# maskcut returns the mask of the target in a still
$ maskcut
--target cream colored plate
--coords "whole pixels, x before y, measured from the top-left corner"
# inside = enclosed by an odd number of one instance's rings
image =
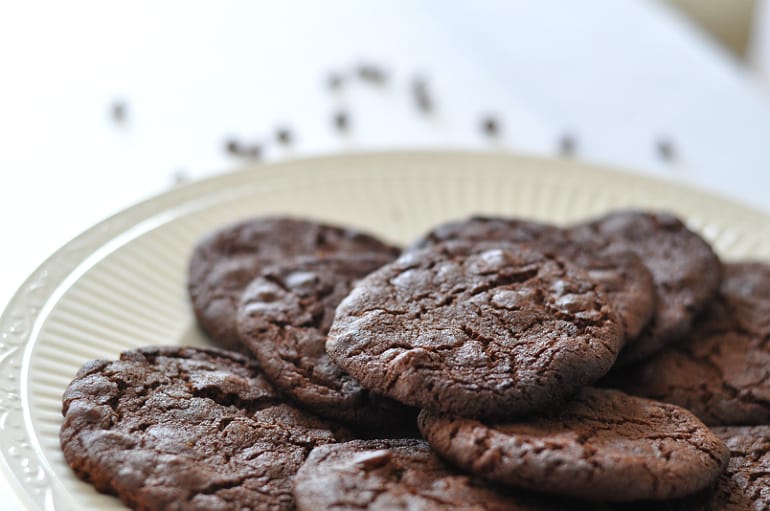
[[[0,453],[19,495],[31,509],[123,509],[116,499],[97,494],[92,488],[76,479],[65,464],[58,441],[62,392],[82,363],[94,358],[114,358],[125,349],[154,344],[204,344],[196,329],[186,295],[185,274],[188,255],[197,238],[215,227],[253,214],[288,213],[357,226],[404,244],[433,224],[472,213],[497,213],[560,222],[576,220],[621,207],[667,208],[683,216],[691,226],[713,242],[721,255],[730,258],[757,258],[770,261],[770,217],[739,205],[683,186],[573,163],[502,155],[457,153],[388,153],[342,156],[253,167],[174,190],[129,209],[95,226],[55,253],[24,283],[0,320]]]

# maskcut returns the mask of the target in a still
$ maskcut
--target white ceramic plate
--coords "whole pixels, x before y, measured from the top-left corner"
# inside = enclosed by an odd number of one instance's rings
[[[503,155],[456,153],[389,153],[334,157],[254,167],[179,188],[131,208],[93,227],[55,253],[26,281],[0,319],[0,454],[16,490],[29,509],[124,509],[117,499],[101,495],[74,477],[64,461],[58,441],[62,392],[82,364],[93,358],[115,358],[122,350],[153,344],[205,344],[205,340],[198,334],[187,299],[185,277],[188,254],[197,238],[213,228],[250,215],[288,213],[358,226],[396,242],[405,243],[433,224],[472,213],[497,213],[560,222],[576,220],[621,207],[667,208],[681,215],[690,225],[710,240],[724,258],[752,258],[770,261],[770,217],[720,198],[678,185],[564,161],[543,160]]]

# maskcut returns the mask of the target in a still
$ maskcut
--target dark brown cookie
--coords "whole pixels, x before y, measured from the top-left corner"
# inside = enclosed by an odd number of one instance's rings
[[[725,265],[724,278],[719,295],[699,321],[687,341],[666,348],[651,358],[631,367],[627,367],[607,380],[606,385],[620,388],[627,392],[676,404],[689,409],[708,425],[745,425],[770,423],[770,303],[770,265],[738,263]]]
[[[306,258],[268,268],[244,290],[238,316],[238,327],[241,340],[257,358],[264,373],[278,389],[312,412],[370,431],[384,431],[393,436],[405,431],[415,432],[416,410],[368,391],[331,361],[325,350],[326,339],[337,305],[349,292],[355,282],[389,261],[389,257],[371,257],[331,256],[323,259]]]
[[[761,335],[770,335],[770,264],[763,262],[753,262],[731,263],[723,266],[723,282],[719,290],[730,304],[729,313],[737,323],[738,328]]]
[[[572,238],[569,231],[548,224],[509,218],[475,216],[465,220],[446,223],[429,232],[412,245],[413,249],[429,247],[442,242],[455,240],[474,241],[501,241],[529,244],[541,250],[549,251],[574,264],[583,268],[604,286],[611,304],[616,311],[623,324],[624,340],[636,338],[649,321],[655,309],[656,294],[652,277],[648,269],[636,254],[627,250],[606,250],[598,240],[582,236],[577,240]]]
[[[118,361],[93,361],[83,367],[65,392],[63,399],[64,422],[59,434],[66,461],[78,476],[103,492],[117,495],[129,506],[139,509],[235,509],[292,510],[291,478],[314,446],[349,439],[343,429],[281,402],[277,394],[261,375],[256,364],[237,354],[213,349],[163,347],[141,349],[123,353]]]
[[[323,256],[341,253],[354,254],[379,254],[394,258],[400,253],[398,249],[359,231],[300,219],[277,217],[252,218],[220,229],[202,238],[193,251],[189,265],[188,289],[196,316],[201,327],[217,345],[230,349],[241,349],[237,336],[236,315],[241,292],[264,266],[300,256]]]
[[[451,221],[437,226],[414,242],[409,248],[410,251],[424,249],[449,241],[467,241],[471,242],[502,241],[513,243],[541,244],[545,242],[555,245],[559,245],[565,242],[564,231],[558,227],[548,224],[534,221],[511,218],[480,216],[474,216],[463,220]]]
[[[632,252],[623,250],[603,249],[585,244],[571,243],[560,248],[556,253],[562,257],[585,269],[589,275],[603,286],[612,305],[623,325],[623,346],[634,341],[649,323],[656,308],[657,296],[652,275],[639,256]]]
[[[516,415],[542,409],[566,397],[605,374],[616,357],[621,337],[620,323],[599,285],[580,269],[553,256],[518,245],[455,242],[409,253],[362,279],[338,307],[326,349],[332,359],[367,388],[408,404],[436,411],[482,417]]]
[[[358,440],[315,448],[294,478],[294,494],[298,511],[356,511],[364,509],[371,511],[452,511],[535,511],[576,509],[580,507],[558,505],[530,495],[516,494],[493,486],[476,478],[461,473],[442,462],[423,440]]]
[[[684,496],[702,490],[717,478],[727,463],[730,454],[723,443],[689,412],[676,406],[627,395],[619,391],[585,388],[567,405],[546,415],[502,423],[483,423],[473,419],[436,415],[424,410],[419,414],[418,423],[424,436],[436,451],[460,467],[488,479],[520,488],[597,501],[631,501],[643,499],[661,500]]]
[[[770,510],[770,426],[764,425],[751,427],[722,427],[714,428],[714,433],[724,441],[730,451],[730,460],[726,470],[712,494],[708,511],[736,511],[745,509],[760,510]]]
[[[753,427],[721,427],[713,428],[713,432],[726,443],[731,455],[727,468],[716,482],[707,489],[692,496],[667,502],[641,502],[611,509],[620,511],[770,511],[770,426],[755,426]]]
[[[586,239],[590,243],[601,243],[607,248],[633,251],[639,255],[650,271],[655,283],[657,295],[657,306],[653,319],[637,339],[625,345],[618,359],[618,364],[628,364],[650,356],[666,345],[679,340],[689,332],[694,319],[709,303],[717,291],[721,277],[719,260],[707,242],[690,230],[676,217],[667,213],[651,213],[636,211],[624,211],[610,214],[588,223],[578,225],[569,229],[570,237],[578,242]]]

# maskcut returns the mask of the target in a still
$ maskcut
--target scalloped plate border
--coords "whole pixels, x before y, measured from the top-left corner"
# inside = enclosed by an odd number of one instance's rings
[[[511,172],[536,170],[542,174],[544,186],[569,184],[577,179],[634,191],[633,195],[655,196],[655,202],[676,209],[689,208],[702,211],[717,208],[726,222],[737,222],[753,228],[760,239],[770,240],[770,216],[715,195],[684,185],[567,160],[542,159],[508,154],[436,151],[366,153],[293,160],[274,164],[262,164],[195,182],[159,195],[127,209],[99,223],[63,246],[38,267],[15,294],[0,318],[0,457],[5,474],[22,502],[30,509],[57,509],[57,495],[64,491],[51,474],[31,432],[28,412],[25,408],[26,377],[36,333],[62,289],[75,280],[90,258],[120,236],[140,224],[169,210],[203,198],[215,190],[235,190],[241,185],[265,179],[297,179],[310,169],[321,177],[337,168],[360,168],[360,172],[385,172],[406,167],[416,175],[426,168],[444,167],[461,172],[473,168],[508,167]],[[770,252],[762,250],[762,258],[770,259]],[[704,226],[692,225],[698,230]]]

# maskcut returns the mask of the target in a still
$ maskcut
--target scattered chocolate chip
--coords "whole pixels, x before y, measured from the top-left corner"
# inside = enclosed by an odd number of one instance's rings
[[[288,145],[292,143],[293,138],[292,134],[288,128],[283,127],[277,129],[275,135],[278,142],[282,145]]]
[[[356,69],[356,73],[361,80],[371,83],[380,85],[385,83],[387,80],[387,73],[381,68],[369,63],[364,64],[359,64]]]
[[[117,124],[124,124],[126,120],[127,116],[127,106],[124,101],[117,100],[112,103],[110,107],[110,115],[113,121]]]
[[[561,156],[568,157],[573,156],[575,152],[576,148],[576,141],[574,136],[570,133],[566,133],[561,136],[559,143],[559,147],[558,151]]]
[[[673,161],[676,156],[676,152],[673,143],[669,139],[665,138],[660,138],[656,143],[657,150],[660,157],[667,161]]]
[[[246,144],[246,145],[233,138],[229,138],[225,140],[225,149],[227,153],[233,156],[255,159],[259,159],[262,154],[262,146],[258,143]]]
[[[423,113],[427,114],[433,111],[433,107],[434,107],[432,98],[428,88],[428,83],[424,78],[418,77],[413,80],[412,85],[412,94],[416,107]]]
[[[327,79],[327,85],[328,89],[333,91],[337,91],[341,90],[344,84],[344,79],[341,74],[334,73],[330,73]]]
[[[498,137],[500,130],[499,122],[495,117],[491,116],[487,116],[482,119],[482,123],[481,125],[483,133],[487,136],[491,138]]]
[[[350,121],[347,112],[341,110],[335,113],[333,120],[335,128],[338,132],[347,132],[349,128]]]
[[[231,138],[227,138],[224,145],[226,152],[232,155],[239,155],[241,151],[240,143],[236,140]]]

